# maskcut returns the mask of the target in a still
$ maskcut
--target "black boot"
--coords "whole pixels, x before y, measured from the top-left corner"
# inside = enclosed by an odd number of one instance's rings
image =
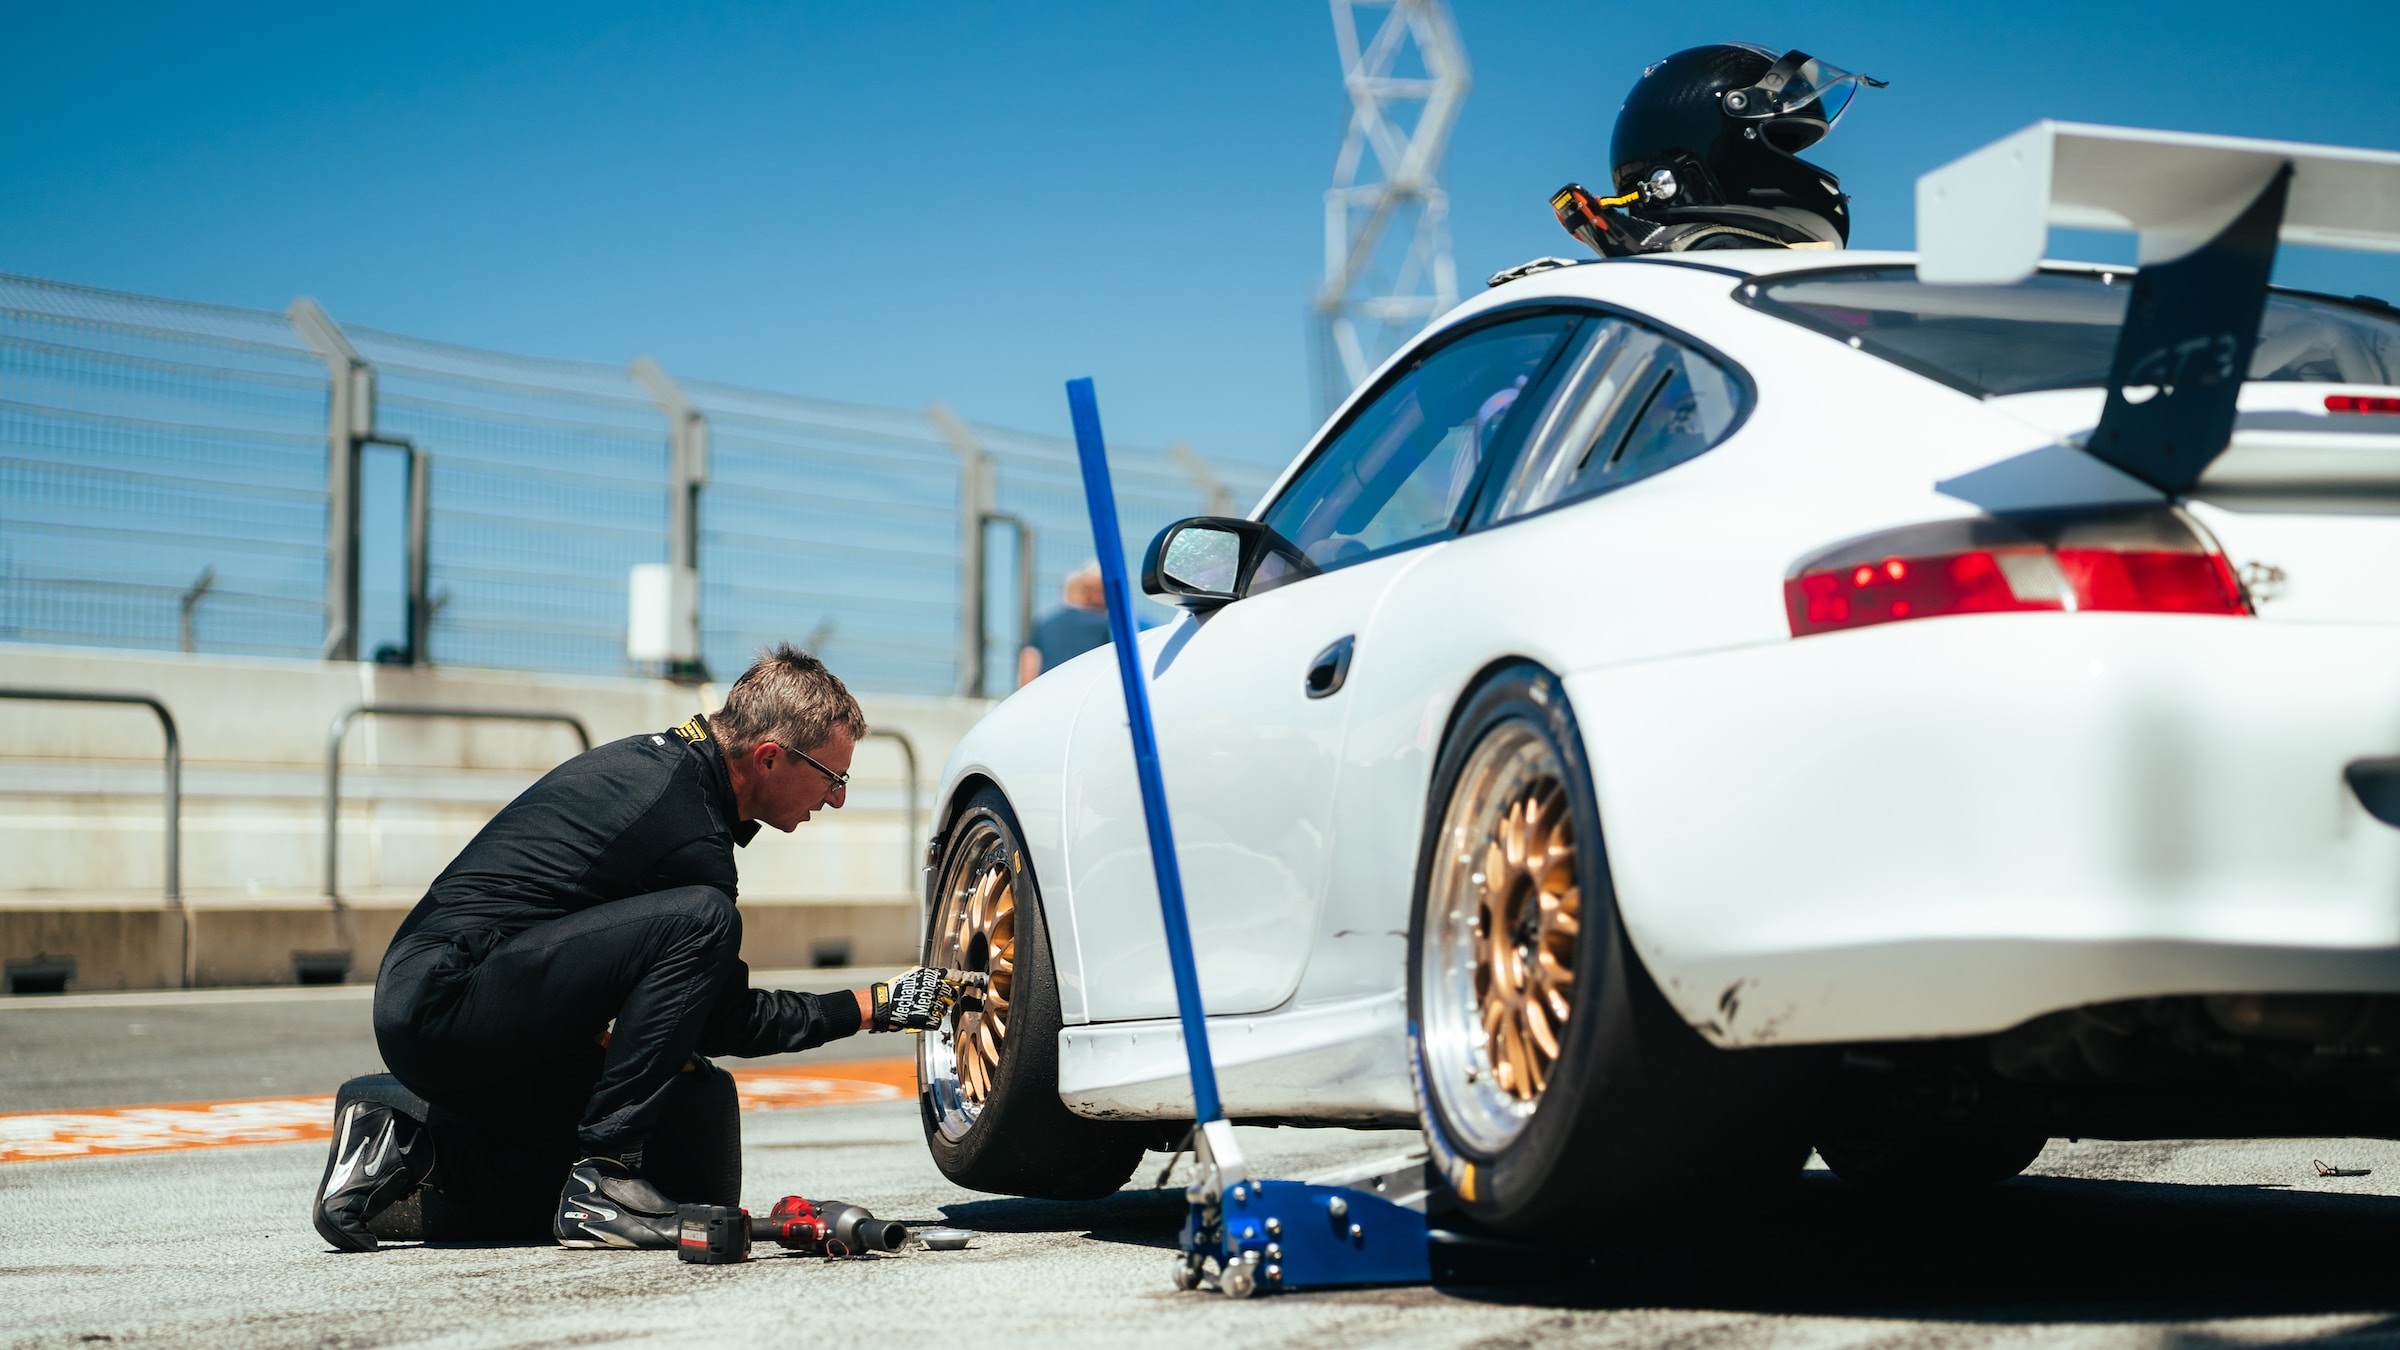
[[[563,1191],[552,1231],[562,1245],[581,1248],[674,1249],[679,1239],[678,1206],[615,1157],[591,1157],[574,1163]]]
[[[327,1167],[312,1207],[313,1224],[323,1238],[339,1250],[361,1252],[376,1250],[379,1241],[366,1225],[377,1215],[412,1192],[430,1174],[434,1161],[433,1137],[422,1122],[385,1104],[355,1100],[344,1107],[338,1118]]]

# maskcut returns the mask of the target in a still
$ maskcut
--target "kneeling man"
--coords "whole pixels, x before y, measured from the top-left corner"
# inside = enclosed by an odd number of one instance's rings
[[[435,882],[392,939],[377,978],[373,1025],[392,1076],[433,1107],[429,1123],[376,1102],[346,1105],[312,1218],[337,1249],[373,1250],[369,1221],[430,1179],[452,1207],[557,1205],[551,1232],[566,1246],[673,1248],[676,1200],[732,1204],[733,1197],[693,1193],[738,1184],[738,1128],[730,1124],[730,1082],[702,1056],[755,1056],[802,1050],[861,1031],[923,1030],[944,1016],[957,989],[936,971],[917,969],[890,985],[829,996],[750,988],[740,949],[735,854],[766,823],[788,833],[819,809],[843,806],[853,749],[868,728],[858,703],[822,663],[786,644],[763,654],[730,688],[720,712],[590,750],[554,769],[495,816]],[[677,1104],[715,1082],[726,1107],[713,1124],[676,1130]]]

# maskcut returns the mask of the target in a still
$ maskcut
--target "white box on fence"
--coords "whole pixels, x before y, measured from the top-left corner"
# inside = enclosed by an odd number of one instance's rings
[[[668,564],[638,564],[629,569],[629,603],[626,648],[628,658],[637,662],[697,660],[698,654],[696,605],[697,599],[697,570]]]

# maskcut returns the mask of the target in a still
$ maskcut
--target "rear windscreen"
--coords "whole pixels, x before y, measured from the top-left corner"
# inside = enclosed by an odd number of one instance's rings
[[[1755,307],[1851,343],[1858,348],[1970,393],[1988,396],[2054,389],[2104,387],[2130,289],[2130,274],[2044,271],[2008,286],[1940,286],[1921,283],[1909,265],[1784,275],[1743,286],[1740,296]],[[2279,290],[2269,296],[2249,380],[2400,385],[2400,313],[2373,300],[2346,301]]]

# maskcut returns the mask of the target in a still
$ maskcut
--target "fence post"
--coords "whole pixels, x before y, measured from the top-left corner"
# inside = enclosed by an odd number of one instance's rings
[[[1004,525],[1012,531],[1016,553],[1015,606],[1016,629],[1020,647],[1032,645],[1037,581],[1036,532],[1023,518],[1012,513],[988,511],[981,516],[981,526]],[[979,575],[988,569],[988,530],[979,528],[975,541],[975,552],[979,561]],[[988,624],[988,604],[979,617],[979,631]],[[1016,666],[1006,666],[1012,680]]]
[[[630,376],[643,387],[669,423],[669,506],[667,562],[686,576],[694,602],[688,612],[678,609],[674,621],[686,628],[669,647],[690,653],[685,674],[698,674],[699,646],[697,603],[699,581],[698,520],[701,493],[708,477],[709,431],[705,414],[694,406],[671,375],[650,356],[637,356],[628,366]]]
[[[958,640],[958,695],[980,699],[986,692],[986,629],[984,521],[994,510],[995,493],[990,455],[969,426],[944,403],[937,401],[928,407],[925,415],[950,445],[959,461],[960,557],[960,628]]]
[[[298,297],[287,308],[287,318],[311,349],[326,363],[330,377],[327,486],[328,498],[326,625],[322,659],[354,662],[358,658],[360,462],[361,443],[374,435],[376,398],[373,368],[357,352],[335,322],[312,297]]]
[[[429,637],[434,612],[429,593],[430,480],[431,472],[430,457],[412,444],[408,445],[409,473],[407,512],[407,556],[406,643],[411,665],[431,664]]]

